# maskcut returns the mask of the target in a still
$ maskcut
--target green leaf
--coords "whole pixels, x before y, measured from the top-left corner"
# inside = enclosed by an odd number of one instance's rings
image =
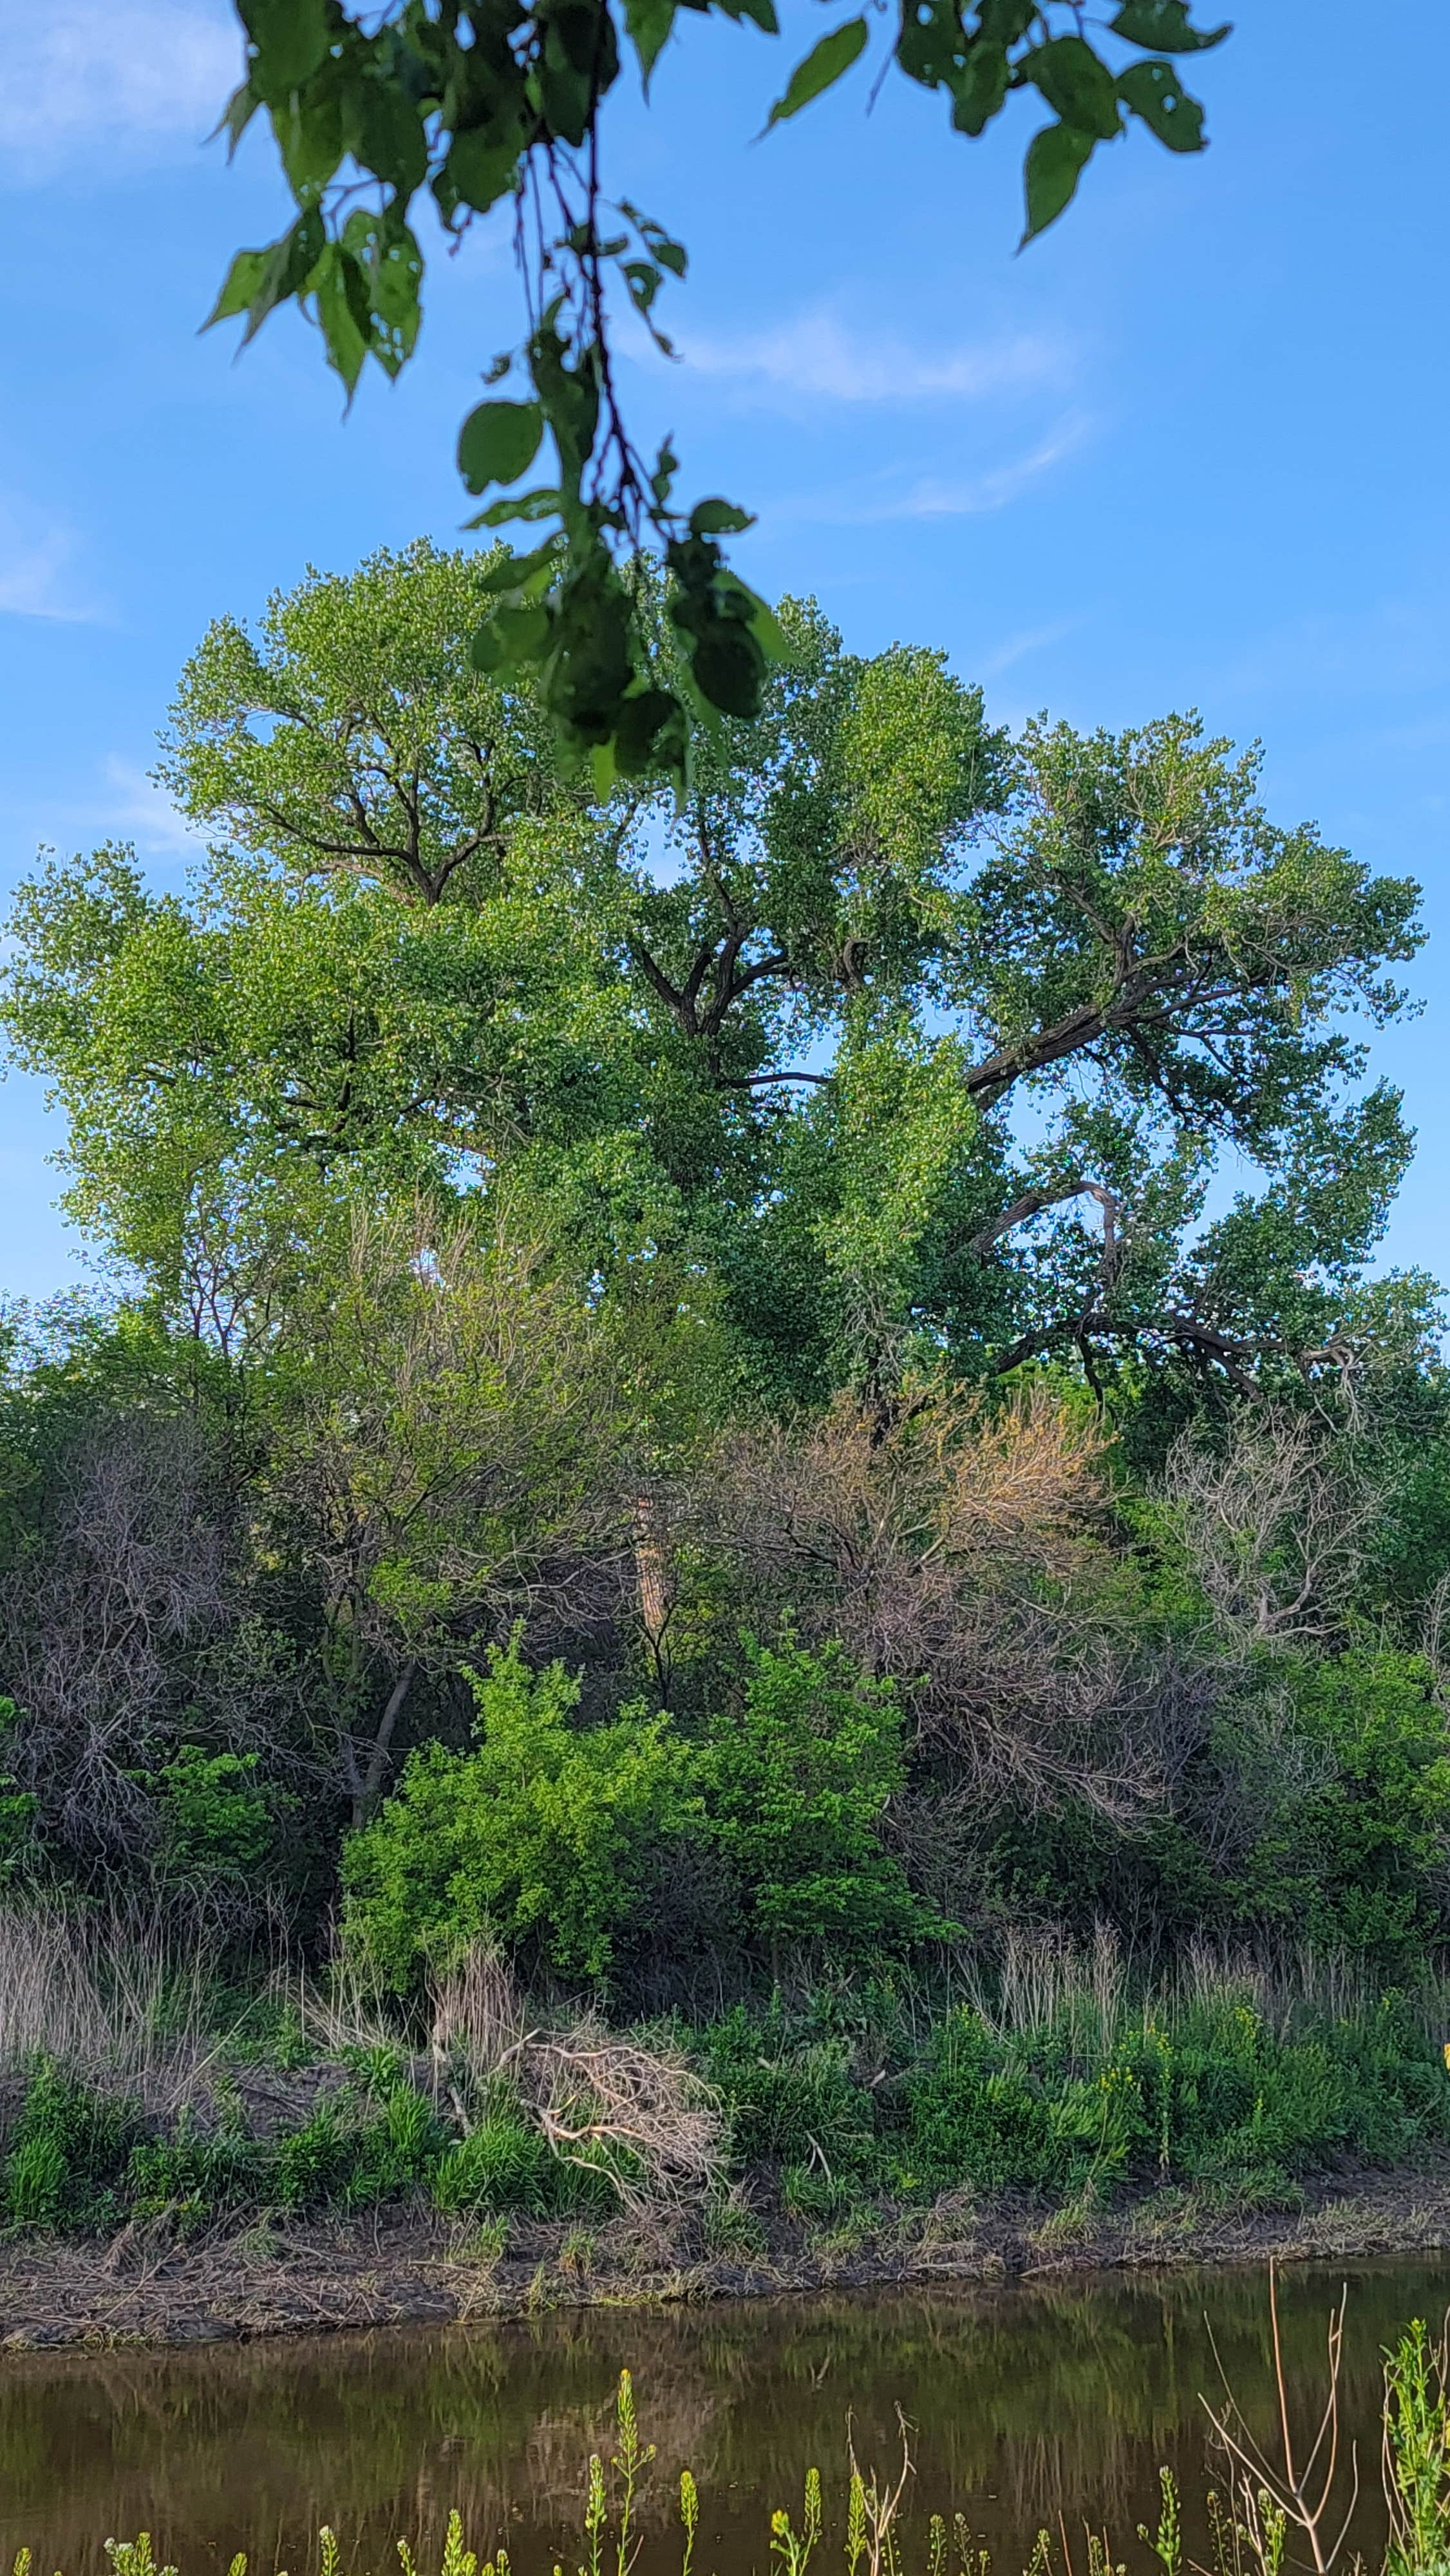
[[[363,319],[359,321],[357,288],[350,282],[349,269],[361,284],[357,264],[340,244],[332,244],[325,253],[315,279],[319,321],[330,362],[344,382],[350,403],[368,352],[371,335],[364,290]]]
[[[724,15],[738,23],[743,17],[758,26],[764,33],[773,36],[780,32],[778,17],[772,0],[715,0]],[[688,0],[688,5],[701,6],[701,0]]]
[[[1110,32],[1125,40],[1160,53],[1178,53],[1211,49],[1223,42],[1233,30],[1230,22],[1211,30],[1198,30],[1189,23],[1187,0],[1126,0],[1110,23]]]
[[[863,15],[848,21],[821,39],[794,70],[781,97],[772,106],[765,131],[799,112],[836,82],[855,63],[867,44],[867,22]]]
[[[1072,199],[1083,167],[1094,149],[1095,138],[1061,123],[1040,130],[1029,146],[1024,167],[1026,225],[1019,248],[1037,236],[1057,218]]]
[[[678,0],[625,0],[625,19],[627,31],[638,56],[643,84],[647,93],[653,69],[672,31]]]
[[[261,101],[248,78],[233,91],[214,130],[217,135],[225,129],[228,136],[228,160],[234,157],[242,136]]]
[[[636,259],[622,263],[622,272],[628,284],[632,302],[641,314],[647,316],[662,283],[661,271],[653,262]]]
[[[562,495],[556,487],[541,487],[520,496],[505,496],[463,523],[467,531],[498,527],[519,522],[537,522],[555,515],[560,510]]]
[[[343,155],[344,141],[340,100],[334,88],[318,96],[314,88],[304,96],[296,91],[268,111],[288,179],[299,198],[306,192],[324,186],[333,176]]]
[[[560,540],[552,536],[543,545],[522,557],[507,553],[496,563],[482,565],[477,577],[479,588],[486,594],[498,594],[520,590],[541,575],[549,574],[558,555]]]
[[[786,667],[796,666],[800,658],[797,647],[790,640],[771,607],[732,572],[725,572],[720,577],[721,585],[736,593],[744,604],[746,624],[767,660]]]
[[[1204,110],[1201,104],[1187,94],[1177,71],[1166,61],[1149,61],[1133,65],[1119,77],[1116,89],[1124,102],[1170,150],[1193,153],[1204,148]]]
[[[270,253],[265,250],[241,250],[233,259],[216,302],[201,329],[209,329],[221,321],[248,310],[260,286]]]
[[[686,730],[683,706],[674,692],[652,687],[631,690],[619,704],[613,748],[616,770],[627,776],[641,776],[656,760],[668,765],[683,757]],[[672,738],[670,747],[660,741],[666,733]]]
[[[426,137],[417,109],[392,80],[359,81],[352,97],[355,128],[354,151],[360,165],[370,170],[406,200],[426,176],[428,158]]]
[[[694,536],[710,536],[739,533],[755,524],[755,515],[720,498],[708,498],[697,504],[690,514],[689,527]]]
[[[394,208],[382,214],[356,208],[343,227],[342,240],[359,264],[375,323],[372,340],[373,352],[390,377],[396,377],[415,346],[421,317],[420,294],[423,271],[422,255],[412,231]]]
[[[305,291],[326,246],[322,216],[315,206],[305,209],[289,231],[264,254],[261,273],[248,306],[243,345],[252,338],[273,309]]]
[[[1035,86],[1064,125],[1096,140],[1111,140],[1121,129],[1121,116],[1113,75],[1083,38],[1074,35],[1057,38],[1030,50],[1020,63],[1019,70]]]
[[[1027,31],[1038,14],[1036,0],[980,0],[978,15],[981,36],[1005,47],[1015,44]]]
[[[250,71],[251,84],[260,98],[270,104],[280,103],[312,77],[329,52],[331,33],[326,0],[237,0],[238,13],[257,52]]]
[[[538,403],[497,400],[478,405],[467,417],[458,435],[457,457],[459,470],[468,490],[478,495],[494,483],[511,483],[527,470],[538,450],[544,432],[544,415]]]
[[[696,643],[691,659],[692,674],[701,695],[721,712],[747,719],[758,714],[765,658],[745,624],[724,619],[709,625]]]
[[[971,48],[961,70],[949,78],[953,96],[952,122],[955,129],[973,137],[980,135],[1005,102],[1010,69],[1005,48],[980,38]]]
[[[524,144],[521,129],[508,134],[502,140],[484,129],[455,134],[443,168],[457,199],[477,212],[486,212],[514,185]]]

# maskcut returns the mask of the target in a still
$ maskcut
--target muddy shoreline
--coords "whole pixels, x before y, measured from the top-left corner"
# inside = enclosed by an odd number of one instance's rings
[[[315,2227],[250,2227],[179,2243],[131,2226],[110,2242],[19,2239],[0,2249],[0,2350],[181,2346],[408,2324],[451,2324],[607,2304],[644,2306],[821,2291],[984,2283],[1055,2272],[1404,2254],[1450,2248],[1450,2169],[1344,2174],[1306,2189],[1293,2213],[1215,2209],[1189,2193],[1161,2188],[1102,2210],[947,2197],[928,2210],[879,2212],[847,2242],[777,2221],[764,2247],[745,2256],[708,2252],[696,2220],[620,2220],[589,2237],[560,2225],[525,2229],[500,2257],[468,2233],[432,2218],[387,2215]]]

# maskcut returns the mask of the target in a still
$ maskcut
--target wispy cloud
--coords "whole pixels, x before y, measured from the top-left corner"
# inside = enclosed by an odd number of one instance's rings
[[[1073,616],[1011,635],[974,664],[976,675],[982,679],[996,678],[1036,652],[1047,648],[1080,628],[1084,621],[1081,617]]]
[[[687,369],[721,379],[755,402],[826,400],[852,404],[908,405],[940,399],[974,400],[1062,382],[1075,363],[1067,341],[1042,334],[1020,333],[977,344],[910,343],[893,334],[846,322],[829,310],[816,310],[752,333],[681,335],[680,354]]]
[[[135,841],[142,850],[158,856],[195,857],[205,848],[204,838],[186,819],[162,788],[134,762],[113,754],[105,759],[104,770],[108,791],[104,802],[95,808],[97,819],[104,819],[105,827]]]
[[[197,142],[215,125],[222,105],[240,75],[241,50],[235,18],[223,0],[42,0],[42,5],[0,7],[0,182],[29,185],[83,161],[93,176]]]
[[[75,531],[63,520],[47,517],[29,503],[0,497],[0,614],[73,623],[95,622],[105,612],[76,575],[79,541]]]
[[[897,476],[881,476],[774,505],[769,514],[773,524],[786,520],[837,525],[860,525],[976,516],[1001,510],[1085,442],[1095,425],[1089,414],[1068,414],[1021,455],[985,469],[948,475],[924,475],[904,484]]]

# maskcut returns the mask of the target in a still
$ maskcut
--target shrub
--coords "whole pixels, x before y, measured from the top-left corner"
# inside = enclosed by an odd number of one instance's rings
[[[705,2071],[721,2093],[729,2114],[732,2150],[737,2160],[747,2166],[770,2160],[793,2166],[823,2154],[833,2170],[870,2171],[877,2153],[873,2095],[854,2078],[847,2044],[829,2037],[790,2047],[778,2011],[756,2021],[739,2005],[703,2035]]]
[[[716,1723],[705,1760],[711,1830],[740,1883],[757,1941],[775,1958],[782,1941],[827,1943],[836,1957],[868,1955],[945,1930],[911,1892],[900,1866],[878,1840],[881,1819],[904,1778],[902,1719],[892,1684],[864,1678],[837,1644],[813,1652],[788,1637],[777,1650],[746,1640],[748,1674],[743,1709]]]
[[[634,1911],[651,1847],[698,1815],[688,1750],[672,1737],[667,1719],[631,1705],[611,1723],[582,1727],[572,1722],[580,1687],[559,1662],[533,1674],[523,1663],[517,1629],[506,1649],[490,1649],[487,1676],[471,1676],[477,1706],[475,1750],[460,1755],[430,1744],[411,1755],[398,1791],[344,1851],[345,1937],[399,1992],[409,1990],[425,1965],[448,1965],[481,1936],[533,1952],[548,1969],[597,1978],[609,1969],[616,1935]]]
[[[132,2148],[125,2176],[126,2198],[132,2214],[140,2219],[169,2213],[182,2223],[201,2222],[231,2210],[265,2202],[270,2191],[272,2160],[266,2145],[248,2133],[235,2118],[224,2120],[216,2130],[203,2133],[184,2109],[171,2138],[144,2139]]]
[[[13,2225],[48,2228],[113,2225],[119,2209],[118,2193],[137,2126],[134,2106],[100,2095],[61,2070],[51,2058],[42,2058],[35,2066],[12,2134],[4,2171],[5,2216]]]
[[[540,2217],[551,2207],[555,2189],[554,2160],[539,2127],[528,2119],[516,2098],[497,2088],[483,2116],[465,2137],[448,2147],[435,2165],[431,2181],[432,2199],[441,2211],[459,2215],[502,2214],[517,2211]]]
[[[1254,1921],[1286,1921],[1323,1948],[1347,1948],[1387,1961],[1415,1956],[1439,1931],[1450,1840],[1450,1751],[1429,1665],[1417,1654],[1359,1651],[1299,1669],[1295,1681],[1296,1730],[1305,1755],[1322,1779],[1286,1808],[1248,1854],[1238,1895],[1239,1912]]]
[[[160,1862],[162,1876],[174,1885],[189,1887],[216,1881],[241,1881],[256,1872],[269,1857],[275,1835],[271,1805],[257,1778],[258,1756],[229,1753],[209,1754],[195,1743],[184,1745],[159,1774],[161,1839]]]

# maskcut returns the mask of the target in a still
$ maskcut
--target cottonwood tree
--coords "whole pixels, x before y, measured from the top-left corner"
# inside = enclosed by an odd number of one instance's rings
[[[715,496],[688,505],[677,493],[679,461],[666,441],[650,461],[637,448],[617,391],[617,314],[626,309],[673,355],[655,309],[667,280],[684,277],[687,253],[665,225],[605,181],[603,108],[632,57],[646,96],[662,52],[689,22],[669,0],[382,0],[237,0],[246,70],[222,117],[233,148],[258,114],[269,119],[297,212],[277,241],[236,255],[210,319],[242,317],[249,340],[273,311],[295,300],[318,325],[326,356],[351,395],[370,356],[393,378],[413,359],[422,311],[424,257],[412,213],[421,198],[452,240],[487,218],[510,227],[526,327],[520,345],[487,367],[488,398],[468,414],[458,438],[458,470],[474,496],[522,483],[548,441],[542,481],[486,504],[472,525],[529,524],[537,541],[489,563],[467,652],[478,669],[531,682],[570,762],[588,761],[601,792],[617,774],[688,776],[699,719],[757,714],[771,665],[791,649],[769,609],[730,569],[720,540],[751,525],[749,512]],[[1175,155],[1203,149],[1204,110],[1184,85],[1184,60],[1218,45],[1230,29],[1193,25],[1187,0],[1122,0],[1104,29],[1063,0],[902,0],[900,12],[849,16],[820,38],[791,72],[764,123],[788,121],[875,52],[874,89],[894,69],[947,104],[954,132],[977,138],[1016,100],[1048,111],[1025,153],[1026,242],[1063,213],[1092,154],[1139,122]],[[775,0],[716,0],[722,15],[779,35]],[[646,549],[669,573],[664,634],[637,566]],[[689,110],[657,108],[689,142]],[[688,0],[692,16],[710,15],[710,0]]]
[[[164,757],[172,788],[215,845],[194,900],[151,894],[123,852],[48,868],[18,897],[3,1004],[17,1058],[49,1078],[68,1113],[76,1212],[178,1304],[197,1241],[240,1244],[258,1280],[299,1270],[343,1193],[511,1187],[570,1261],[582,1295],[711,1314],[759,1394],[820,1403],[844,1383],[889,1396],[904,1371],[941,1362],[971,1377],[1065,1356],[1100,1389],[1133,1371],[1245,1387],[1334,1378],[1379,1338],[1424,1335],[1422,1288],[1363,1278],[1410,1146],[1394,1092],[1371,1083],[1352,1014],[1376,1029],[1405,1005],[1390,970],[1418,947],[1417,889],[1266,815],[1255,762],[1184,716],[1092,737],[1043,722],[1009,745],[932,651],[854,656],[813,608],[782,608],[799,650],[754,720],[724,724],[681,806],[663,782],[636,781],[591,804],[560,771],[527,695],[459,670],[477,567],[421,547],[275,600],[256,639],[223,621],[185,673]],[[1200,1223],[1209,1180],[1226,1155],[1263,1177],[1212,1225]]]

